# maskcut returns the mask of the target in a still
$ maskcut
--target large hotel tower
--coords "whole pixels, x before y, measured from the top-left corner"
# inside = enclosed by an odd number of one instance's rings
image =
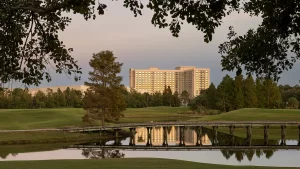
[[[209,88],[210,82],[210,69],[206,68],[197,68],[193,66],[180,66],[173,70],[161,70],[158,68],[154,68],[152,67],[148,69],[130,69],[129,75],[130,77],[130,85],[129,87],[134,89],[140,92],[146,92],[150,93],[159,92],[163,92],[165,86],[169,86],[173,92],[178,91],[176,92],[180,93],[185,90],[189,92],[191,96],[195,96],[199,95],[201,90]]]

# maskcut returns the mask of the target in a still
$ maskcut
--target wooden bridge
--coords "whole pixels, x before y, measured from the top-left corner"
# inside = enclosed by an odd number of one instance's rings
[[[284,146],[278,145],[270,146],[272,145],[266,146],[216,146],[209,145],[201,146],[151,146],[139,145],[135,146],[123,145],[116,146],[112,145],[104,145],[100,146],[92,145],[71,145],[63,148],[68,149],[102,149],[100,148],[109,149],[129,150],[132,151],[188,151],[209,150],[300,150],[300,146],[298,145],[286,145]]]
[[[246,127],[250,126],[253,127],[274,126],[298,126],[300,131],[300,122],[290,122],[292,121],[286,122],[274,121],[270,122],[262,121],[232,121],[224,121],[204,122],[190,122],[184,121],[182,122],[157,122],[137,123],[126,123],[122,124],[108,125],[104,127],[99,126],[95,127],[85,127],[67,128],[63,128],[59,129],[59,130],[71,132],[81,132],[109,130],[129,128],[148,127],[155,127],[176,126],[184,126],[188,127],[190,126],[194,127],[196,126],[211,127],[215,126],[222,127],[228,127],[233,126],[236,128]]]

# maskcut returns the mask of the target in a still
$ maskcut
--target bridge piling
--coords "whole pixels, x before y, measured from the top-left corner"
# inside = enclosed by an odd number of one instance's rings
[[[299,147],[300,145],[300,123],[298,126],[299,135],[298,142]]]
[[[201,126],[199,126],[196,128],[197,140],[196,146],[202,146],[203,145],[202,142],[202,131],[203,127]]]
[[[168,127],[164,126],[163,129],[163,142],[162,146],[163,146],[167,147],[168,145],[168,139],[167,141],[168,137]]]
[[[130,132],[130,141],[129,145],[131,146],[135,146],[135,136],[136,132],[135,134],[136,128],[129,128]]]
[[[185,126],[181,126],[179,127],[180,131],[180,141],[179,146],[185,146],[185,142],[184,133]]]
[[[286,127],[285,125],[281,125],[281,143],[280,144],[281,146],[286,145],[286,129],[285,131]]]
[[[246,138],[247,140],[246,145],[251,146],[252,144],[252,127],[253,126],[250,125],[246,126],[247,134]]]
[[[234,125],[230,125],[229,127],[230,131],[230,144],[231,146],[235,145],[235,139],[234,132],[235,126]]]
[[[117,145],[115,146],[120,145],[119,135],[119,131],[122,129],[114,129],[115,135],[115,140],[114,145]]]
[[[265,125],[264,128],[264,145],[267,146],[268,144],[268,138],[269,134],[268,129],[269,129],[269,125]]]
[[[152,127],[147,127],[147,141],[146,146],[152,147]]]
[[[212,126],[213,130],[213,138],[212,145],[214,146],[218,145],[217,132],[217,130],[218,126]]]

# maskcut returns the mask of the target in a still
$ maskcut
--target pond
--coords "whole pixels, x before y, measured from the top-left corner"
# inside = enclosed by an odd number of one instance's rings
[[[92,159],[115,158],[160,158],[173,159],[197,162],[217,164],[236,165],[270,166],[295,167],[300,167],[300,151],[296,150],[278,150],[274,149],[268,150],[201,150],[139,150],[128,150],[101,148],[84,148],[80,149],[74,148],[62,148],[67,146],[60,146],[48,151],[42,148],[45,145],[39,145],[41,149],[35,147],[33,152],[19,151],[21,152],[12,151],[9,153],[2,153],[0,147],[0,161],[29,160],[43,160],[66,159]],[[173,146],[180,145],[180,135],[179,128],[173,126],[168,129],[168,138],[167,136],[168,145]],[[152,145],[155,146],[162,145],[164,140],[163,131],[162,127],[157,127],[152,130],[151,137]],[[185,146],[194,145],[197,143],[197,134],[193,128],[186,128],[184,131]],[[136,145],[145,145],[147,142],[147,128],[137,128],[134,139]],[[201,141],[203,146],[212,144],[213,138],[213,132],[211,129],[205,128],[202,133]],[[218,132],[218,144],[222,145],[228,143],[232,139],[229,134]],[[102,144],[109,145],[113,145],[115,141],[113,140],[100,140],[102,141],[91,143],[83,143],[77,145],[98,145]],[[242,145],[246,139],[234,136],[234,141],[236,146]],[[129,145],[133,138],[128,137],[120,140],[121,145]],[[259,145],[263,144],[264,140],[254,139],[252,141],[252,145]],[[286,145],[297,145],[299,141],[295,140],[286,140]],[[279,145],[282,140],[269,140],[270,145]],[[26,146],[24,146],[23,150],[26,150]]]

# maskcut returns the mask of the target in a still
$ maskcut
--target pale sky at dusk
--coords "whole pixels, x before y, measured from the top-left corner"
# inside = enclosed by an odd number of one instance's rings
[[[173,37],[168,29],[160,29],[151,25],[152,10],[144,9],[142,16],[135,18],[130,10],[122,6],[122,1],[107,1],[108,7],[104,16],[98,16],[96,20],[85,21],[81,15],[72,15],[72,22],[65,31],[60,34],[60,37],[64,42],[66,46],[74,48],[72,55],[78,62],[83,71],[82,80],[76,83],[72,79],[67,78],[66,75],[59,75],[52,73],[53,80],[49,83],[46,82],[40,85],[45,86],[77,85],[82,84],[88,79],[87,73],[90,69],[88,63],[91,58],[92,54],[105,50],[112,50],[120,63],[124,63],[121,74],[123,77],[123,82],[127,87],[129,84],[129,68],[141,68],[158,67],[162,69],[173,69],[178,66],[194,66],[207,68],[211,68],[211,83],[219,84],[226,72],[221,72],[221,58],[218,52],[218,45],[222,43],[226,40],[229,26],[232,25],[238,33],[242,35],[250,28],[256,28],[261,21],[261,18],[252,18],[245,14],[234,14],[224,19],[222,26],[216,29],[216,33],[213,36],[213,41],[208,44],[204,42],[202,32],[198,31],[195,27],[186,23],[183,27],[178,38]],[[299,83],[300,78],[298,72],[300,72],[300,64],[298,63],[293,69],[288,72],[283,74],[279,83],[294,85]]]

